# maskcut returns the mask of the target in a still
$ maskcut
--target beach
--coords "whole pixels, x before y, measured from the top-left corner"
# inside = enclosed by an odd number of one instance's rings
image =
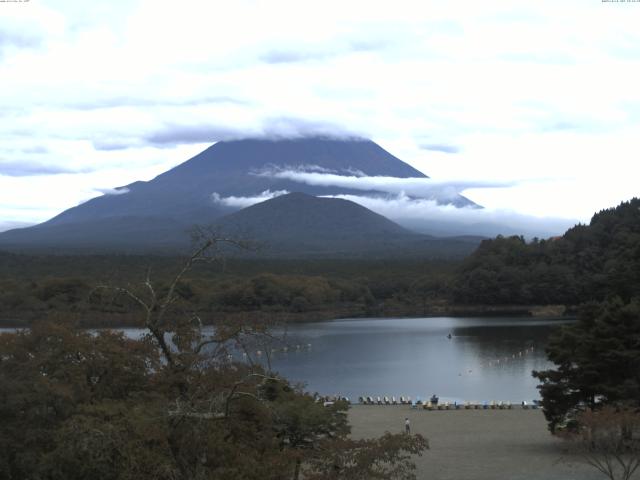
[[[406,405],[353,405],[349,411],[349,420],[352,427],[352,438],[366,438],[379,436],[386,431],[396,433],[404,431],[405,417],[409,419],[412,433],[420,433],[429,440],[430,449],[421,456],[415,456],[417,479],[444,480],[595,480],[604,478],[599,472],[584,463],[579,457],[568,452],[565,442],[549,434],[542,410],[524,410],[517,406],[510,410],[450,410],[430,411],[412,408]]]

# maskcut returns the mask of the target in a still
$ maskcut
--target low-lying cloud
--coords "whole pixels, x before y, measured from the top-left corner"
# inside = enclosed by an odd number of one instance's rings
[[[266,190],[255,196],[248,197],[234,196],[222,197],[217,193],[215,192],[211,194],[211,198],[214,203],[228,207],[237,208],[245,208],[254,204],[269,200],[276,197],[290,193],[289,191],[283,190],[274,191]]]
[[[363,134],[350,129],[338,124],[319,120],[311,120],[302,118],[286,116],[266,118],[263,122],[259,135],[261,138],[274,139],[284,139],[314,137],[321,137],[339,139],[360,139],[365,138]]]
[[[333,173],[316,172],[298,168],[284,170],[274,168],[252,173],[256,175],[279,179],[285,179],[314,186],[337,187],[366,191],[374,191],[397,195],[430,199],[436,199],[442,202],[453,201],[466,189],[475,188],[504,188],[514,186],[516,182],[498,182],[467,180],[451,181],[440,181],[429,178],[412,177],[404,178],[383,176],[341,175]]]
[[[116,188],[96,188],[95,190],[105,195],[122,195],[130,192],[129,188],[125,187],[118,187]]]
[[[29,227],[34,225],[36,224],[31,222],[13,221],[1,221],[0,219],[0,232],[2,232],[14,229],[20,228],[24,228]]]
[[[424,233],[439,235],[482,235],[486,236],[522,234],[528,237],[547,237],[562,234],[568,228],[576,224],[577,220],[546,217],[535,217],[504,210],[482,209],[470,207],[458,207],[451,205],[443,205],[432,199],[412,198],[404,194],[394,196],[338,195],[329,196],[333,198],[339,198],[355,202],[408,228]]]
[[[322,196],[326,198],[338,198],[354,202],[388,218],[411,230],[437,236],[476,235],[491,237],[498,235],[523,235],[529,238],[536,236],[543,238],[562,234],[569,228],[577,223],[577,220],[557,218],[528,216],[505,210],[483,209],[471,207],[457,207],[453,205],[444,205],[433,199],[414,198],[402,193],[397,195],[357,195],[347,194]],[[214,192],[211,196],[213,202],[226,207],[241,209],[291,192],[285,190],[277,191],[266,190],[257,195],[244,197],[234,196],[223,197]]]

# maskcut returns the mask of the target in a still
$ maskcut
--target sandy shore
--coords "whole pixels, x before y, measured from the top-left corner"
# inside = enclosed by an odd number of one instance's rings
[[[405,417],[409,417],[412,433],[420,433],[430,440],[430,450],[416,459],[419,479],[442,480],[594,480],[604,478],[597,471],[581,462],[579,458],[567,453],[562,441],[550,436],[542,412],[538,410],[471,410],[431,411],[412,409],[408,406],[375,406],[353,405],[349,412],[353,438],[364,438],[378,436],[388,431],[393,433],[403,431]]]

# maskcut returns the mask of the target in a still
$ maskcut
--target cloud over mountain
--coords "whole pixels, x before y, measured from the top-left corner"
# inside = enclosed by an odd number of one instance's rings
[[[507,206],[539,214],[560,211],[588,220],[592,212],[638,193],[633,169],[640,144],[639,126],[638,9],[613,3],[544,0],[512,3],[494,0],[467,3],[462,10],[455,2],[402,0],[397,3],[329,0],[314,4],[285,0],[266,2],[230,2],[220,9],[215,3],[196,0],[184,9],[171,2],[101,2],[88,9],[76,1],[59,1],[3,2],[0,18],[0,145],[12,152],[0,158],[20,163],[25,142],[36,140],[48,150],[42,163],[62,169],[92,163],[96,175],[77,174],[69,183],[73,197],[67,206],[80,202],[95,185],[124,184],[139,179],[149,180],[179,162],[178,148],[193,154],[203,145],[221,139],[302,137],[310,134],[344,138],[351,135],[372,138],[436,177],[498,178],[535,177],[546,171],[571,180],[559,185],[548,184],[543,196],[537,188],[483,189],[482,196],[467,196],[483,205]],[[41,212],[29,220],[45,219],[57,188],[51,175],[51,192],[42,196]],[[7,215],[2,206],[12,201],[7,189],[0,187],[0,216]],[[616,79],[614,88],[602,88],[602,71]],[[601,188],[604,173],[610,188]]]
[[[458,193],[465,188],[482,186],[483,182],[435,182],[370,140],[359,139],[353,140],[313,137],[276,140],[254,139],[218,142],[186,161],[149,181],[137,181],[118,188],[93,188],[91,197],[97,192],[103,193],[66,210],[35,228],[5,233],[1,236],[11,245],[28,244],[54,247],[58,245],[90,247],[99,244],[103,247],[135,244],[138,249],[150,241],[167,246],[185,244],[185,231],[195,224],[209,224],[248,206],[269,201],[273,205],[296,205],[297,200],[305,200],[307,207],[327,205],[347,205],[341,202],[316,202],[313,198],[362,194],[382,198],[433,199],[437,204],[475,205]],[[307,221],[310,215],[319,216],[318,212],[297,212],[297,218]],[[290,192],[297,192],[283,203],[277,200]],[[273,212],[286,221],[286,213]],[[21,188],[15,181],[14,192]]]
[[[313,186],[332,186],[359,190],[384,192],[390,194],[438,200],[441,204],[456,199],[464,190],[472,188],[501,188],[514,186],[515,182],[497,182],[466,180],[456,181],[439,181],[429,178],[402,178],[386,176],[346,175],[314,171],[310,171],[304,167],[294,169],[268,168],[261,171],[253,172],[254,175],[279,179],[285,179]]]
[[[362,135],[336,123],[286,116],[264,118],[260,123],[247,124],[241,127],[236,127],[205,121],[193,123],[167,123],[161,127],[150,132],[143,137],[144,143],[161,148],[168,148],[181,144],[197,144],[248,139],[280,140],[285,139],[298,139],[312,137],[319,137],[335,139],[360,139]],[[109,142],[96,144],[96,148],[106,150],[110,149]]]
[[[264,190],[261,194],[253,196],[233,196],[221,197],[217,192],[212,193],[211,198],[214,203],[233,208],[243,208],[275,198],[284,195],[291,193],[286,190],[280,190],[276,191]]]
[[[350,200],[391,219],[406,227],[420,231],[445,235],[458,235],[473,232],[480,235],[493,236],[500,234],[506,235],[521,234],[530,237],[534,236],[545,237],[557,235],[578,222],[574,219],[530,216],[503,209],[495,209],[464,207],[456,207],[452,205],[443,205],[432,199],[412,198],[402,193],[397,195],[381,196],[353,195],[336,195],[331,197]]]
[[[120,187],[118,188],[96,188],[95,190],[105,195],[122,195],[130,192],[129,188],[124,187]]]

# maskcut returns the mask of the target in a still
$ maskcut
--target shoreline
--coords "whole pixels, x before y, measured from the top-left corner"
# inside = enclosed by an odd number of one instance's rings
[[[439,306],[428,309],[402,309],[392,308],[369,312],[346,309],[332,309],[298,313],[283,311],[211,312],[213,319],[223,317],[227,318],[238,317],[246,319],[293,323],[311,323],[347,320],[386,318],[428,318],[449,317],[453,318],[470,317],[484,318],[489,317],[510,317],[553,320],[551,319],[565,320],[575,318],[574,308],[561,305],[515,305],[503,306],[481,305],[453,305],[449,306]],[[91,312],[69,312],[69,316],[74,318],[82,328],[140,328],[139,316],[133,314],[122,314],[116,315],[93,311]],[[0,328],[26,328],[34,322],[47,317],[49,312],[30,312],[22,315],[18,313],[11,318],[0,318]],[[215,322],[205,322],[204,325],[213,325]]]

